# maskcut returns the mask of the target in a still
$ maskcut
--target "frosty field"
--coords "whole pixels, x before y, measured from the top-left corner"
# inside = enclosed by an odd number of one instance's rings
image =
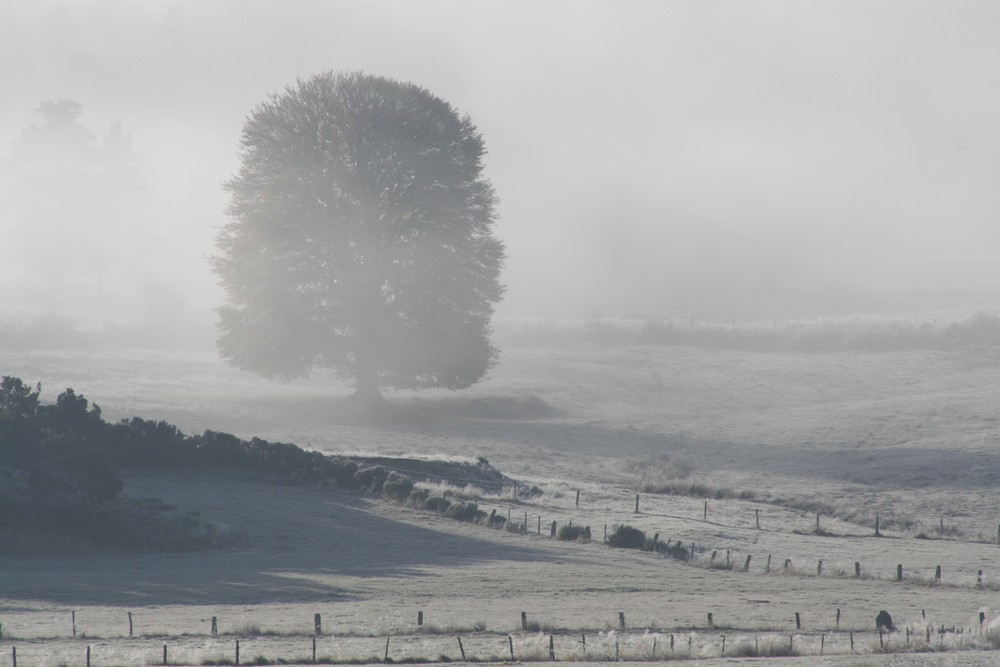
[[[293,443],[322,451],[483,458],[510,476],[544,489],[540,497],[521,501],[508,494],[481,497],[479,506],[527,523],[527,535],[464,524],[391,502],[326,488],[284,486],[241,477],[170,473],[127,473],[124,495],[153,496],[201,514],[221,529],[225,545],[205,552],[160,554],[84,553],[0,558],[0,665],[10,665],[15,645],[21,665],[82,665],[89,644],[94,664],[161,664],[164,643],[172,664],[232,660],[239,639],[242,660],[311,660],[314,614],[322,614],[323,634],[316,639],[318,658],[383,660],[387,637],[390,659],[460,657],[457,634],[468,657],[497,659],[548,660],[550,634],[559,660],[700,658],[699,664],[728,664],[738,646],[791,643],[799,657],[770,658],[785,665],[996,664],[990,630],[1000,613],[998,400],[1000,396],[1000,359],[986,354],[939,352],[793,354],[708,351],[688,347],[507,347],[491,379],[467,391],[389,394],[403,414],[390,424],[375,427],[344,423],[335,400],[350,390],[327,377],[281,385],[225,368],[210,354],[126,353],[5,354],[2,373],[41,383],[46,400],[70,386],[101,406],[107,420],[134,415],[170,421],[190,433],[211,429]],[[602,531],[625,523],[696,548],[691,563],[602,545]],[[592,543],[561,542],[547,537],[551,521],[592,526]],[[873,619],[880,609],[889,610],[901,631],[885,637],[889,653],[882,655]],[[697,487],[710,497],[640,493],[641,484]],[[539,628],[522,632],[520,612]],[[218,617],[220,636],[209,635],[211,617]],[[128,638],[128,612],[132,612],[135,637]],[[424,613],[425,627],[417,633],[417,611]],[[885,538],[873,537],[876,515]]]

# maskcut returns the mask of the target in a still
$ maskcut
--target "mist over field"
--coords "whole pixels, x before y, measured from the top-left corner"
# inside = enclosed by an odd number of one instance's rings
[[[83,205],[52,179],[53,198],[3,180],[3,312],[7,321],[24,322],[42,314],[79,320],[85,330],[138,321],[154,332],[175,323],[210,345],[214,312],[223,297],[208,266],[227,203],[220,185],[236,171],[240,126],[253,107],[299,78],[325,71],[365,71],[417,83],[469,115],[487,142],[486,171],[500,198],[497,234],[509,251],[497,321],[604,316],[691,317],[718,322],[895,313],[995,310],[1000,292],[1000,193],[999,92],[991,85],[1000,57],[994,31],[1000,19],[993,3],[844,2],[834,8],[794,3],[513,2],[177,3],[6,2],[0,10],[0,69],[6,86],[0,112],[0,152],[9,168],[25,131],[43,120],[36,111],[44,100],[72,99],[80,104],[79,124],[102,146],[114,123],[130,139],[129,166],[105,175]],[[23,227],[45,217],[46,241],[31,240]],[[102,258],[103,273],[66,253]],[[39,211],[39,199],[66,200],[55,210]],[[56,265],[65,267],[64,285],[53,287]]]
[[[296,0],[10,0],[0,9],[0,664],[80,664],[168,664],[204,664],[248,664],[306,663],[698,660],[707,665],[780,658],[788,665],[993,665],[1000,645],[998,404],[1000,393],[1000,5],[994,2],[651,0]]]

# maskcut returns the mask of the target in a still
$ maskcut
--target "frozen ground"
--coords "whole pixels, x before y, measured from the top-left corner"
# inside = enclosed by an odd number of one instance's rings
[[[134,415],[166,419],[193,433],[207,428],[288,441],[319,450],[485,457],[506,473],[544,487],[545,495],[526,504],[502,497],[484,499],[481,505],[543,527],[543,534],[516,535],[458,523],[389,503],[324,489],[275,486],[245,479],[169,474],[130,474],[125,493],[160,496],[220,524],[229,540],[227,548],[195,554],[136,555],[85,553],[72,557],[2,559],[0,666],[9,664],[14,643],[24,664],[82,664],[87,643],[104,664],[157,664],[167,642],[173,663],[227,658],[240,637],[244,659],[309,656],[313,614],[321,613],[326,634],[318,640],[318,655],[342,658],[381,657],[390,634],[390,656],[458,657],[457,633],[472,656],[504,658],[511,633],[518,658],[548,657],[547,634],[520,632],[520,611],[554,632],[558,658],[584,658],[579,635],[588,634],[589,655],[610,656],[614,639],[626,657],[652,658],[652,646],[692,640],[691,656],[716,665],[724,633],[731,647],[752,641],[791,641],[809,658],[784,658],[780,664],[816,664],[821,640],[827,664],[996,664],[998,654],[966,652],[903,657],[874,655],[873,618],[883,607],[918,640],[925,641],[927,626],[967,628],[962,636],[932,634],[932,645],[977,646],[981,610],[988,626],[1000,612],[1000,548],[996,544],[1000,452],[996,447],[1000,362],[991,356],[936,352],[798,355],[655,348],[507,349],[492,379],[466,392],[392,396],[407,409],[399,422],[375,428],[341,423],[329,397],[348,391],[337,382],[321,378],[281,386],[221,367],[210,355],[128,354],[33,354],[2,357],[3,373],[42,383],[48,399],[69,385],[101,405],[107,419]],[[633,512],[639,470],[670,476],[670,460],[694,471],[687,481],[794,501],[777,504],[728,499],[703,499],[642,494],[640,513]],[[601,531],[624,522],[697,547],[695,564],[603,547]],[[544,526],[552,521],[592,525],[593,544],[566,544],[545,538]],[[814,535],[816,514],[800,509],[812,501],[835,509],[836,517],[820,516],[823,535]],[[412,635],[418,609],[439,634]],[[711,552],[734,562],[737,571],[710,569]],[[875,514],[883,518],[887,538],[871,537]],[[211,616],[219,618],[222,638],[207,635]],[[943,519],[947,540],[913,538],[918,532],[937,537]],[[127,612],[133,613],[136,638],[127,640]],[[617,634],[619,610],[626,614],[628,631]],[[78,636],[71,638],[70,615],[75,610]],[[895,582],[897,564],[904,565],[904,581]],[[863,578],[853,578],[855,561],[861,563]],[[850,656],[849,631],[860,655]]]

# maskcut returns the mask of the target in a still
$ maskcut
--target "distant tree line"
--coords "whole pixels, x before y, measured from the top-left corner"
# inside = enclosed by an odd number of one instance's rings
[[[927,322],[887,321],[859,321],[761,326],[741,325],[735,322],[710,324],[689,321],[624,319],[594,319],[570,325],[551,324],[527,325],[505,333],[505,343],[519,345],[657,345],[768,352],[793,352],[818,353],[846,351],[884,352],[910,350],[981,350],[985,348],[1000,348],[1000,316],[988,313],[978,313],[965,320],[943,324]]]

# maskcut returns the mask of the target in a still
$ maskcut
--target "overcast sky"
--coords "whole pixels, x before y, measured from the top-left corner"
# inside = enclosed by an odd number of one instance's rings
[[[237,169],[237,143],[244,118],[252,107],[297,78],[328,70],[360,70],[418,83],[469,115],[487,140],[487,172],[502,199],[497,233],[508,245],[504,317],[638,313],[723,319],[937,308],[943,290],[980,289],[987,304],[1000,286],[1000,3],[948,1],[775,2],[483,1],[129,0],[109,1],[4,0],[0,7],[0,157],[35,117],[33,110],[42,100],[71,98],[83,105],[82,123],[97,134],[118,120],[131,134],[155,187],[155,247],[121,248],[159,261],[193,308],[209,311],[222,299],[206,264],[227,201],[219,185]]]

